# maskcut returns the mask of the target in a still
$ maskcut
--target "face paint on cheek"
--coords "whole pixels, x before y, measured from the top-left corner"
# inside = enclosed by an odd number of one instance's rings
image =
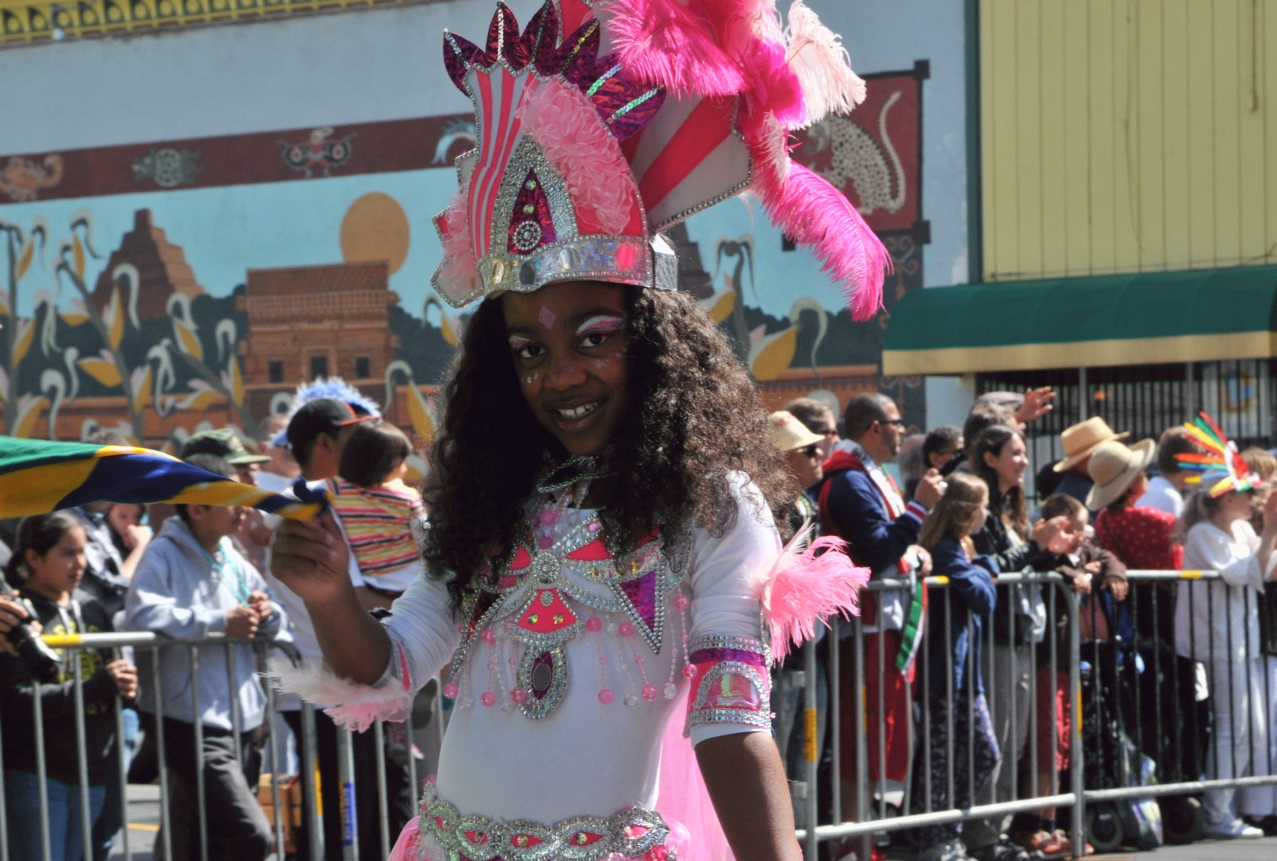
[[[555,314],[547,307],[543,306],[538,315],[538,321],[547,329],[551,329],[557,318]]]

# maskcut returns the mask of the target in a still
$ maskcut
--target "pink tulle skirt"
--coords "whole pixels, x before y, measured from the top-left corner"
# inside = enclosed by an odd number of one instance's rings
[[[682,736],[682,716],[685,711],[685,695],[670,721],[662,741],[662,753],[657,808],[671,831],[664,846],[657,847],[641,857],[613,855],[609,861],[667,861],[671,856],[680,861],[735,861],[703,781],[690,741]],[[403,829],[389,857],[389,861],[449,861],[448,852],[430,836],[420,832],[415,816]]]

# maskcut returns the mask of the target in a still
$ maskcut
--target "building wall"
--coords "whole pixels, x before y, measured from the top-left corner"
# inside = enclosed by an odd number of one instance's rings
[[[980,0],[984,275],[989,281],[1252,264],[1277,260],[1277,0],[1165,0],[1161,2],[1117,2],[1113,0]]]
[[[27,398],[24,415],[33,419],[79,398],[133,395],[135,425],[149,435],[141,404],[180,422],[186,396],[205,393],[247,428],[262,400],[245,394],[247,320],[238,301],[249,269],[299,268],[387,259],[390,263],[388,288],[401,299],[388,323],[399,344],[379,383],[400,413],[403,381],[428,392],[448,363],[466,316],[444,308],[429,284],[441,252],[431,221],[457,187],[450,159],[465,149],[469,101],[449,83],[440,60],[444,28],[481,40],[495,5],[494,0],[406,1],[312,15],[279,15],[270,19],[0,47],[0,160],[0,218],[27,230],[46,222],[48,243],[18,281],[16,311],[38,335],[13,379],[12,395]],[[959,0],[808,0],[829,27],[842,34],[856,71],[871,77],[870,89],[917,82],[913,100],[911,193],[931,236],[899,229],[884,235],[897,267],[887,286],[887,307],[906,291],[966,279],[966,159],[964,146],[963,7]],[[770,342],[793,357],[758,362],[768,403],[819,390],[840,401],[865,388],[883,389],[902,401],[911,420],[921,425],[935,396],[920,378],[882,379],[877,364],[886,314],[866,323],[850,322],[842,293],[807,252],[788,250],[757,204],[734,199],[691,218],[686,225],[712,291],[735,290],[746,311],[742,357]],[[140,293],[116,270],[125,257],[122,241],[142,212],[180,253],[203,294],[186,304],[166,302],[164,316],[154,320],[128,302]],[[101,295],[87,310],[110,316],[112,296],[129,315],[117,346],[124,373],[103,370],[99,342],[69,283],[55,275],[54,249],[78,236],[82,242],[81,279]],[[346,142],[344,156],[300,168],[287,161],[290,148],[303,155],[312,147]],[[878,136],[878,117],[872,109],[851,116],[871,137]],[[530,18],[540,0],[509,0],[520,22]],[[144,270],[140,290],[144,301],[150,284]]]

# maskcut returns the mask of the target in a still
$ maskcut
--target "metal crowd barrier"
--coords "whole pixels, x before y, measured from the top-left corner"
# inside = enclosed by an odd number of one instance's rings
[[[44,641],[54,648],[75,651],[90,649],[112,651],[131,646],[138,666],[148,661],[154,688],[154,731],[160,793],[158,838],[149,856],[156,861],[209,861],[209,828],[206,794],[205,758],[198,675],[201,660],[218,662],[224,654],[229,691],[239,689],[231,644],[252,644],[259,669],[264,669],[267,650],[284,645],[261,639],[239,640],[213,633],[203,640],[181,640],[151,633],[120,632],[44,636]],[[337,729],[340,811],[323,811],[316,779],[319,774],[314,707],[304,702],[301,709],[301,737],[295,740],[299,775],[311,808],[303,812],[301,825],[308,828],[309,857],[302,861],[322,861],[325,857],[323,816],[341,816],[342,861],[360,861],[352,733]],[[196,798],[188,809],[199,830],[198,859],[174,848],[175,838],[187,838],[185,833],[176,833],[171,815],[177,810],[164,737],[166,717],[191,723],[195,740]],[[274,858],[283,861],[286,855],[281,782],[292,775],[281,775],[280,716],[273,687],[263,680],[266,755],[261,770],[263,779],[269,772]],[[92,855],[93,816],[90,803],[84,696],[81,661],[73,659],[76,745],[80,807],[78,817],[87,857]],[[163,649],[188,649],[192,668],[192,713],[189,717],[165,714],[160,658]],[[129,762],[125,748],[122,700],[114,697],[115,745],[123,825],[112,851],[131,861],[139,854],[130,835],[128,778]],[[35,738],[41,859],[51,861],[47,764],[41,697],[34,696],[32,711]],[[376,751],[377,801],[381,843],[387,853],[398,834],[389,834],[390,802],[387,790],[385,731],[381,720],[372,726]],[[237,764],[244,762],[239,697],[231,695],[232,742]],[[0,861],[10,861],[9,831],[3,786],[0,782]],[[410,731],[407,746],[408,773],[414,799],[420,794],[424,774],[419,777]],[[437,693],[433,720],[443,732],[441,703]],[[248,787],[257,799],[259,784]]]
[[[1110,619],[1108,646],[1080,638],[1084,620],[1071,589],[1059,574],[1014,573],[996,577],[998,587],[1040,588],[1046,609],[1048,661],[1039,665],[1034,645],[1018,647],[1033,655],[1028,680],[1028,731],[1023,752],[1035,791],[1021,798],[1017,780],[1011,780],[1011,799],[997,801],[992,780],[977,795],[970,767],[965,774],[955,767],[954,695],[965,694],[968,751],[972,750],[974,659],[969,649],[963,691],[953,691],[953,654],[945,649],[947,798],[955,799],[961,780],[969,781],[966,795],[978,803],[962,808],[933,809],[929,790],[920,809],[914,802],[915,759],[923,757],[921,779],[929,779],[934,745],[917,743],[932,736],[935,726],[929,696],[915,697],[918,685],[926,685],[932,668],[925,638],[916,658],[914,680],[905,679],[905,700],[912,710],[904,724],[909,754],[898,816],[884,788],[869,785],[867,754],[869,720],[884,726],[887,706],[881,684],[874,702],[866,702],[865,645],[868,637],[876,638],[879,679],[886,668],[883,629],[866,634],[862,620],[832,621],[828,637],[829,729],[825,740],[817,738],[819,648],[808,642],[803,652],[804,787],[797,794],[805,827],[796,831],[807,861],[816,861],[820,842],[859,837],[861,858],[869,859],[872,835],[1010,815],[1050,807],[1068,809],[1075,855],[1087,842],[1088,805],[1093,815],[1115,802],[1193,795],[1212,790],[1277,785],[1272,744],[1266,735],[1259,751],[1255,733],[1250,734],[1250,759],[1265,764],[1264,774],[1239,775],[1236,746],[1226,774],[1200,754],[1211,717],[1203,704],[1236,695],[1230,670],[1226,693],[1210,668],[1218,659],[1211,636],[1204,654],[1198,647],[1196,610],[1204,600],[1213,623],[1241,591],[1210,571],[1128,571],[1128,629]],[[173,790],[167,765],[160,654],[163,649],[188,649],[194,673],[201,662],[223,658],[231,690],[237,688],[230,644],[252,642],[260,665],[272,642],[235,641],[217,634],[200,641],[179,641],[147,632],[45,636],[48,645],[69,650],[134,648],[138,663],[149,662],[155,689],[155,728],[160,792],[160,834],[152,856],[170,861],[197,861],[174,855]],[[1049,792],[1038,795],[1038,669],[1067,673],[1072,712],[1068,787],[1052,766]],[[360,859],[351,734],[338,730],[338,766],[343,802],[339,811],[310,810],[302,819],[308,825],[309,861],[325,859],[323,816],[341,816],[343,861]],[[1153,761],[1153,778],[1120,784],[1102,775],[1087,781],[1088,756],[1104,758],[1108,750],[1083,750],[1083,726],[1102,729],[1111,724],[1122,728],[1138,756]],[[853,655],[851,703],[856,763],[854,820],[843,821],[842,708],[840,641],[849,637]],[[266,684],[266,746],[276,857],[285,858],[279,732],[274,690]],[[85,716],[80,661],[73,661],[76,703],[75,737],[81,805],[77,813],[89,848],[93,822],[89,803]],[[313,707],[303,704],[297,754],[306,798],[318,799],[316,733]],[[129,834],[127,769],[121,702],[115,698],[114,715],[124,826],[116,844],[126,861],[137,856]],[[33,698],[43,861],[51,861],[41,698]],[[392,845],[383,724],[373,726],[377,761],[377,801],[381,846]],[[203,780],[198,781],[193,817],[199,827],[199,861],[209,861],[209,833]],[[1223,612],[1224,640],[1229,647],[1241,643],[1245,661],[1257,658],[1248,631],[1236,631],[1233,613]],[[831,753],[829,801],[837,822],[821,822],[820,759]],[[1187,609],[1189,655],[1176,654],[1174,613],[1177,602]],[[1009,708],[1012,727],[1016,724],[1015,700],[999,703],[996,682],[982,669],[989,713]],[[910,580],[882,579],[869,584],[873,593],[910,592]],[[936,599],[948,578],[926,578],[932,614],[952,606]],[[10,861],[3,791],[0,785],[0,861]],[[204,774],[203,725],[194,719],[196,774]],[[233,745],[238,759],[242,749],[238,698],[232,698]],[[1067,654],[1060,654],[1052,625],[1063,616],[1067,624]],[[989,664],[995,642],[991,617],[982,635],[983,660]],[[409,736],[409,773],[414,797],[422,788]],[[1051,695],[1051,756],[1057,757],[1056,696]],[[1008,630],[1016,629],[1015,606],[999,602],[993,613],[1007,614]],[[433,721],[442,736],[446,717],[438,693]],[[880,769],[887,759],[884,732],[877,733]],[[1002,750],[1002,768],[1018,769],[1017,758]],[[1091,601],[1089,631],[1097,631],[1098,602]],[[1258,616],[1247,604],[1241,616],[1248,630]],[[1263,705],[1271,703],[1268,672],[1263,673]],[[193,685],[193,719],[200,715],[199,686]],[[952,634],[950,612],[945,614],[945,634]],[[1277,645],[1277,630],[1264,635]],[[1272,732],[1273,714],[1263,724]]]
[[[869,719],[884,727],[886,704],[881,684],[875,701],[865,702],[865,639],[876,636],[879,679],[884,669],[883,630],[865,634],[861,619],[830,621],[828,658],[829,730],[824,745],[815,737],[817,696],[815,684],[804,685],[805,767],[799,821],[820,823],[819,772],[821,755],[830,756],[830,805],[837,820],[842,818],[841,707],[853,703],[857,772],[854,776],[857,807],[855,819],[797,829],[807,861],[816,861],[820,842],[860,836],[859,858],[869,859],[871,835],[1014,814],[1052,807],[1070,809],[1070,838],[1077,858],[1089,839],[1100,844],[1098,816],[1115,802],[1194,796],[1210,790],[1276,785],[1273,701],[1269,671],[1262,673],[1262,695],[1249,698],[1246,707],[1264,709],[1267,734],[1249,733],[1251,771],[1265,764],[1264,774],[1240,775],[1235,744],[1224,776],[1220,765],[1208,762],[1206,736],[1219,696],[1236,703],[1235,672],[1227,671],[1227,691],[1209,668],[1217,659],[1214,637],[1208,637],[1205,655],[1200,647],[1196,609],[1206,600],[1208,620],[1223,619],[1226,644],[1242,649],[1246,662],[1257,658],[1248,631],[1235,631],[1235,614],[1227,612],[1229,600],[1249,600],[1241,616],[1247,628],[1259,625],[1255,591],[1225,583],[1215,571],[1128,571],[1129,596],[1105,619],[1106,639],[1083,641],[1079,633],[1084,622],[1072,590],[1057,573],[1017,573],[996,577],[998,587],[1039,583],[1047,609],[1050,676],[1067,665],[1072,712],[1068,787],[1062,787],[1053,766],[1050,794],[1016,797],[1019,781],[1013,781],[1011,801],[994,802],[992,780],[976,798],[982,802],[962,809],[932,810],[912,807],[916,756],[927,757],[922,779],[930,773],[931,745],[917,745],[918,735],[932,737],[928,696],[914,697],[916,686],[927,684],[926,643],[919,650],[914,681],[905,680],[905,700],[918,709],[907,721],[909,760],[899,811],[890,810],[885,791],[869,785],[866,754]],[[1090,750],[1082,747],[1083,728],[1089,725],[1095,732],[1128,738],[1140,771],[1118,786],[1108,749]],[[1021,754],[1035,783],[1038,773],[1037,657],[1029,676],[1029,732]],[[853,697],[845,700],[840,689],[839,638],[850,636],[855,657]],[[1176,843],[1201,838],[1202,810],[1193,801],[1177,825]],[[1049,627],[1062,600],[1068,619],[1068,655],[1060,655]],[[973,777],[954,774],[953,709],[949,707],[946,731],[949,800],[954,799],[956,781]],[[820,658],[814,642],[804,646],[804,680],[815,679]],[[870,582],[870,592],[909,591],[908,580],[886,579]],[[996,702],[996,683],[985,675],[984,688],[990,712],[1016,704]],[[931,592],[930,613],[938,610],[933,590],[948,587],[947,577],[928,577],[924,582]],[[1176,648],[1175,609],[1178,603],[1188,608],[1179,622],[1187,654]],[[991,616],[984,626],[984,660],[988,662],[994,631]],[[1099,601],[1088,601],[1089,631],[1098,631]],[[1132,844],[1117,831],[1097,852]],[[952,654],[948,654],[946,701],[954,702]],[[1055,696],[1051,697],[1051,758],[1056,757]],[[1277,663],[1277,624],[1263,634]],[[886,763],[884,732],[878,732],[878,763]],[[1002,768],[1016,769],[1021,764],[1002,750]],[[1014,614],[1015,608],[999,604],[993,612]],[[1151,761],[1151,774],[1144,775],[1145,758]],[[1212,737],[1219,759],[1225,755]],[[965,685],[973,679],[968,663]]]

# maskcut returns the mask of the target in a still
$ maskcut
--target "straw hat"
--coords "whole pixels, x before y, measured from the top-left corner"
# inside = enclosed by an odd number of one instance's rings
[[[1089,456],[1105,441],[1125,439],[1129,436],[1129,432],[1115,433],[1101,417],[1093,417],[1065,429],[1060,435],[1066,456],[1054,466],[1054,472],[1064,472]]]
[[[1094,483],[1086,501],[1087,507],[1092,510],[1098,510],[1112,503],[1124,493],[1134,480],[1154,459],[1156,452],[1156,444],[1152,439],[1145,439],[1129,447],[1114,439],[1100,444],[1093,452],[1088,467],[1088,472]]]
[[[769,426],[773,438],[782,452],[787,452],[807,447],[824,441],[824,437],[811,431],[800,421],[788,411],[779,411],[771,413],[768,417]]]

